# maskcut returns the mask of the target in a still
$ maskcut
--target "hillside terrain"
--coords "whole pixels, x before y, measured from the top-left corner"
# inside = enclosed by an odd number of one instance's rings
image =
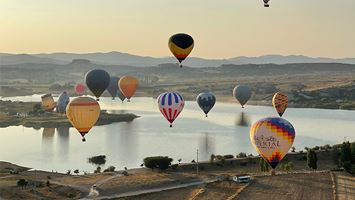
[[[155,97],[167,90],[178,90],[187,100],[194,100],[198,93],[207,90],[213,91],[220,101],[233,101],[232,90],[236,84],[246,84],[252,87],[253,95],[249,104],[270,105],[272,95],[279,90],[289,95],[291,107],[311,107],[341,109],[355,109],[355,64],[327,63],[301,63],[276,65],[278,64],[249,64],[241,65],[227,64],[216,67],[210,67],[194,68],[186,66],[180,68],[175,64],[168,63],[150,67],[139,67],[119,65],[101,65],[92,63],[88,60],[77,59],[68,64],[28,64],[0,65],[0,96],[27,95],[37,93],[51,93],[58,94],[65,90],[74,96],[74,85],[83,81],[86,72],[95,68],[101,68],[116,76],[131,75],[135,76],[141,81],[136,96],[150,96]]]

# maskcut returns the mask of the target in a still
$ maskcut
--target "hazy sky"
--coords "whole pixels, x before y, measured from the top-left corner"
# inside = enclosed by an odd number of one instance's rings
[[[344,57],[355,57],[355,0],[270,0],[270,8],[264,8],[261,0],[0,0],[0,52],[19,53],[62,52],[99,52],[118,51],[147,56],[166,56],[170,55],[167,45],[168,38],[173,34],[179,32],[189,33],[195,40],[195,48],[191,55],[208,58],[226,58],[238,56],[257,56],[267,54],[301,54],[311,56]]]

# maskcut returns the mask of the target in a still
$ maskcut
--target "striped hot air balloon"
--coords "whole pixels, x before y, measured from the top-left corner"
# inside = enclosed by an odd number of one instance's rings
[[[282,118],[276,117],[265,118],[260,120],[253,124],[250,130],[250,139],[252,144],[256,150],[264,160],[268,162],[273,169],[275,169],[277,165],[284,157],[292,146],[295,138],[295,130],[291,123],[286,120]]]
[[[52,94],[46,94],[42,96],[41,95],[42,102],[42,106],[44,109],[45,110],[48,112],[52,112],[56,106],[56,104],[52,96]]]
[[[184,107],[184,100],[182,96],[177,92],[166,92],[161,94],[160,94],[157,101],[158,103],[160,112],[162,113],[165,118],[169,121],[170,125],[171,128],[174,121],[179,115],[183,109]]]

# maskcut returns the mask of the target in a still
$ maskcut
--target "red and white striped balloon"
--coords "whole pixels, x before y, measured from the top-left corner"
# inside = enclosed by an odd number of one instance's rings
[[[172,124],[174,121],[179,115],[183,109],[184,107],[184,100],[182,96],[177,92],[167,92],[160,94],[157,101],[159,106],[159,109],[160,111],[163,115],[170,123],[170,127],[172,127]]]

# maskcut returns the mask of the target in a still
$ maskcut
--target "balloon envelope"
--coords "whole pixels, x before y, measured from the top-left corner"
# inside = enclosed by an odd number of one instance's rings
[[[258,153],[269,163],[272,168],[275,168],[277,165],[283,158],[287,153],[291,147],[294,141],[295,135],[295,130],[291,123],[286,120],[282,118],[277,117],[271,118],[265,118],[260,120],[253,124],[250,130],[250,139],[252,144]]]
[[[233,90],[233,95],[239,102],[242,106],[243,108],[244,106],[250,98],[252,93],[251,92],[251,88],[249,86],[243,85],[237,85]]]
[[[108,73],[104,70],[100,69],[93,69],[87,73],[85,77],[85,81],[87,86],[94,95],[96,96],[97,100],[99,100],[99,98],[104,91],[106,90],[110,83],[110,77]]]
[[[84,137],[98,120],[100,113],[100,107],[97,101],[89,97],[78,97],[74,99],[67,105],[66,112],[66,114],[68,119],[71,123],[78,131],[82,136],[83,137],[83,141],[85,141]]]
[[[84,84],[80,83],[78,83],[75,87],[75,91],[77,95],[81,95],[84,94],[85,90],[85,88]]]
[[[193,38],[189,35],[184,33],[179,33],[170,37],[168,45],[170,50],[180,63],[184,60],[185,60],[192,50],[194,46],[194,42]]]
[[[57,103],[57,107],[56,108],[57,112],[61,113],[62,114],[66,112],[66,107],[70,100],[69,96],[68,96],[67,92],[63,91],[65,92],[62,92],[59,96]]]
[[[282,116],[286,109],[288,105],[288,99],[287,95],[280,92],[278,92],[274,94],[272,101],[273,106],[277,111],[280,117]]]
[[[129,76],[125,76],[121,77],[118,83],[119,88],[123,95],[129,100],[134,94],[135,93],[138,86],[138,81],[135,77]]]
[[[56,106],[56,104],[52,96],[52,94],[46,94],[42,96],[41,95],[42,102],[42,106],[44,109],[45,110],[49,112],[53,111]]]
[[[115,99],[116,96],[119,88],[118,89],[118,84],[119,78],[114,76],[111,76],[110,79],[110,83],[107,89],[107,90],[111,96],[113,100],[114,99]]]
[[[160,94],[157,100],[159,108],[160,111],[163,115],[170,123],[170,127],[172,127],[172,124],[174,121],[179,115],[183,109],[184,107],[184,100],[182,96],[177,92],[166,92],[161,94]]]
[[[206,115],[206,118],[208,113],[211,109],[212,109],[215,104],[216,100],[216,99],[213,93],[209,92],[203,92],[198,95],[196,100],[199,106],[203,111]]]
[[[122,90],[118,90],[117,93],[118,98],[119,97],[122,102],[124,101],[126,97],[124,95],[121,91]]]

